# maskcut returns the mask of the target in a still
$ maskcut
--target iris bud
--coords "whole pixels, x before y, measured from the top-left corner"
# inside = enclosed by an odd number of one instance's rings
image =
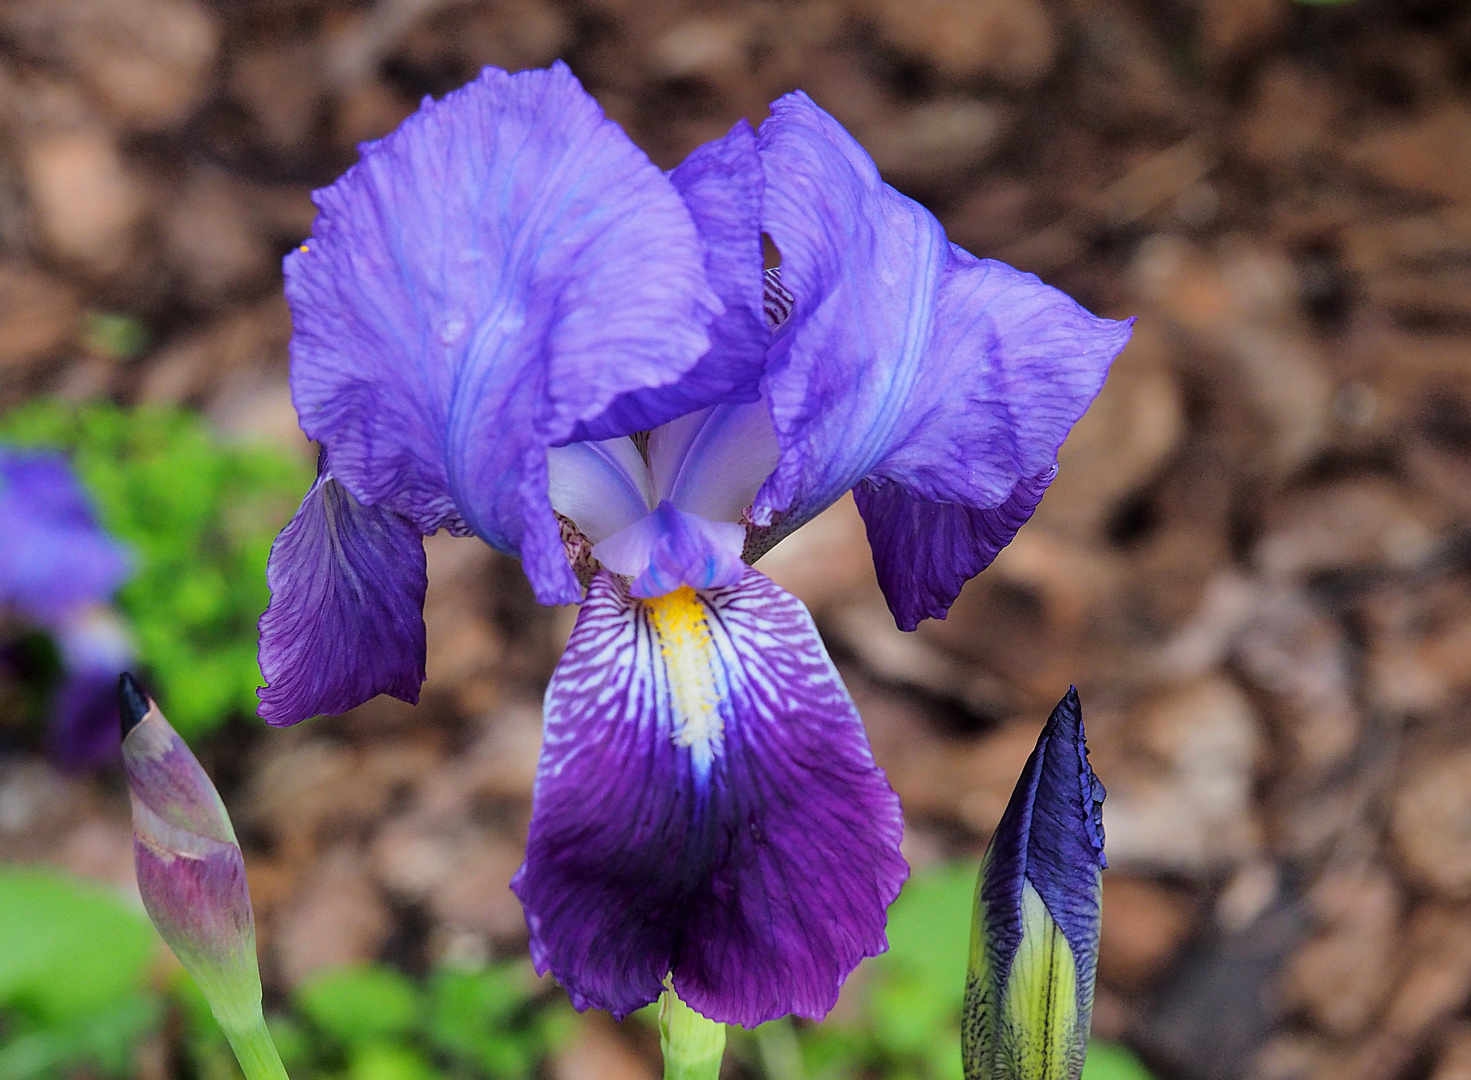
[[[122,754],[132,807],[136,875],[140,892],[150,920],[200,988],[250,1078],[286,1076],[264,1029],[254,923],[242,854],[223,802],[196,757],[130,675],[122,674],[119,686],[119,705],[123,737]]]
[[[1101,808],[1105,791],[1090,769],[1077,691],[1073,688],[1053,711],[1022,774],[981,865],[976,895],[962,1029],[962,1053],[966,1080],[1078,1080],[1088,1044],[1101,913],[1101,872],[1105,865]]]

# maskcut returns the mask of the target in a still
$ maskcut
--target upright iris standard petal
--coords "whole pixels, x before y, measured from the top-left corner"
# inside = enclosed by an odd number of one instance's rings
[[[65,459],[58,454],[0,448],[0,608],[11,606],[35,622],[53,628],[73,613],[91,605],[107,602],[128,577],[133,565],[127,551],[98,525],[87,496]]]
[[[901,625],[946,612],[958,590],[957,567],[983,567],[1036,504],[1063,439],[1101,387],[1108,365],[1128,340],[1129,324],[1095,318],[1064,294],[1004,264],[976,258],[947,242],[939,224],[926,210],[883,183],[871,160],[843,128],[800,92],[779,100],[759,134],[766,186],[762,223],[782,253],[781,285],[793,299],[793,309],[773,344],[766,377],[782,458],[756,501],[756,521],[774,524],[771,543],[865,480],[884,497],[866,499],[871,533],[879,533],[880,578]],[[938,520],[949,541],[928,540],[924,520]],[[897,525],[875,520],[880,511],[902,515]],[[992,519],[961,511],[994,511]]]
[[[1026,766],[984,858],[977,888],[970,963],[963,1018],[962,1051],[966,1080],[1078,1080],[1087,1048],[1100,924],[1101,871],[1106,865],[1101,810],[1105,792],[1089,766],[1079,701],[1074,688],[1053,711]]]
[[[861,722],[802,604],[751,569],[736,586],[704,592],[684,588],[651,601],[634,598],[620,579],[604,571],[595,580],[547,694],[545,740],[538,774],[526,862],[511,884],[526,908],[536,965],[555,974],[579,1007],[595,1006],[622,1016],[658,998],[668,975],[681,999],[708,1018],[750,1026],[789,1013],[819,1018],[832,1007],[842,980],[861,958],[884,950],[885,913],[908,872],[899,851],[902,823],[897,799],[873,761]]]
[[[272,599],[260,622],[260,666],[267,685],[258,691],[260,716],[275,726],[289,725],[318,714],[343,712],[382,692],[415,703],[425,675],[426,643],[422,611],[427,585],[424,547],[417,526],[385,506],[363,506],[324,467],[294,517],[274,542],[266,569]]]
[[[684,199],[560,65],[512,75],[489,67],[474,83],[424,107],[387,138],[364,148],[362,162],[319,194],[315,236],[286,260],[287,296],[293,311],[292,388],[303,429],[327,447],[336,479],[364,506],[381,505],[411,520],[424,534],[442,527],[473,531],[500,550],[519,554],[540,600],[574,602],[581,595],[548,500],[547,449],[595,427],[617,399],[636,391],[675,383],[708,351],[707,326],[723,306],[706,282],[706,252]]]
[[[668,177],[688,207],[705,248],[705,264],[709,282],[725,308],[709,327],[710,349],[679,381],[624,394],[597,421],[581,425],[574,439],[583,440],[652,429],[676,417],[719,402],[742,402],[756,399],[769,336],[762,307],[761,195],[764,182],[753,129],[743,119],[724,137],[696,148]],[[657,275],[663,269],[652,260],[644,272]]]

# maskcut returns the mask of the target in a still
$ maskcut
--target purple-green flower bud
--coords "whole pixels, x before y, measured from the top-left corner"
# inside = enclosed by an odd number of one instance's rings
[[[1106,866],[1101,808],[1105,792],[1089,764],[1079,699],[1073,688],[1053,711],[1022,774],[982,862],[975,900],[970,962],[962,1024],[962,1057],[966,1080],[1078,1080],[1087,1050],[1101,918],[1101,870]]]
[[[213,784],[191,751],[129,674],[122,674],[119,687],[123,758],[131,798],[137,880],[144,905],[157,930],[198,984],[226,1033],[254,1028],[261,1018],[261,988],[256,955],[255,931],[242,854],[226,810]]]

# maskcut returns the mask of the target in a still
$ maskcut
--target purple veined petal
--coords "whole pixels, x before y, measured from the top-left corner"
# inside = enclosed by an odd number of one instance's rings
[[[597,422],[583,425],[573,437],[580,440],[599,438],[609,434],[653,429],[672,419],[716,403],[754,400],[758,393],[769,335],[762,309],[762,253],[760,220],[763,179],[754,130],[742,119],[724,137],[697,147],[668,177],[685,202],[706,249],[705,264],[709,283],[725,307],[709,327],[710,350],[675,383],[635,391],[618,399]]]
[[[835,121],[799,92],[779,100],[759,136],[767,183],[763,222],[783,255],[780,283],[793,299],[792,311],[773,341],[765,384],[782,453],[776,470],[758,495],[752,514],[758,524],[777,523],[768,540],[773,543],[865,478],[887,495],[867,500],[871,510],[899,504],[907,515],[893,525],[869,524],[885,535],[894,560],[909,560],[909,570],[886,573],[885,590],[894,611],[941,615],[954,597],[957,566],[983,566],[995,554],[989,546],[1041,496],[1034,490],[1056,461],[1059,445],[1098,392],[1113,358],[1128,340],[1131,323],[1096,318],[1058,290],[998,262],[977,259],[946,241],[938,222],[922,207],[883,184],[869,157]],[[915,523],[920,516],[941,526],[948,539],[933,543]],[[982,514],[938,510],[916,504],[959,507]],[[902,582],[915,591],[911,597],[895,595]],[[960,543],[967,534],[975,539],[968,551]]]
[[[1001,506],[980,509],[962,504],[929,502],[911,495],[901,484],[862,482],[854,490],[855,502],[864,521],[879,581],[899,629],[914,630],[923,618],[943,618],[966,582],[988,566],[1033,513],[1056,473],[1055,467],[1036,477],[1021,481]]]
[[[632,524],[648,513],[658,502],[645,462],[631,439],[622,437],[600,442],[570,444],[548,449],[549,490],[552,509],[575,522],[586,537],[595,544]]]
[[[328,449],[336,478],[363,506],[384,505],[429,533],[442,526],[472,531],[500,550],[519,554],[540,600],[565,603],[581,596],[549,502],[546,450],[589,430],[624,395],[677,382],[708,349],[707,326],[723,306],[707,284],[704,249],[687,205],[673,185],[601,110],[564,65],[512,75],[490,67],[473,83],[423,107],[388,138],[364,147],[361,162],[315,198],[320,209],[314,236],[286,259],[287,295],[293,311],[292,390],[304,430]],[[630,430],[598,430],[597,437],[631,434]]]
[[[745,541],[745,528],[735,523],[714,521],[682,511],[665,499],[651,513],[594,546],[591,553],[605,568],[632,578],[630,589],[634,597],[658,597],[684,586],[702,589],[732,585],[740,580],[746,568],[741,556]]]
[[[273,544],[266,570],[272,600],[260,621],[259,665],[268,685],[258,690],[260,716],[274,726],[290,725],[319,714],[344,712],[381,693],[416,703],[425,674],[426,642],[422,611],[428,582],[421,534],[413,523],[384,506],[363,506],[324,468],[295,515]]]
[[[117,758],[119,747],[119,718],[117,704],[117,686],[120,673],[132,665],[135,653],[127,628],[115,611],[99,605],[73,612],[54,628],[63,671],[62,684],[50,708],[47,723],[47,753],[58,766],[72,771],[98,768]]]
[[[670,500],[677,508],[713,521],[738,522],[775,466],[779,451],[765,399],[744,404],[722,405],[682,418],[651,432],[648,448],[649,466],[659,496]]]
[[[30,619],[53,629],[82,608],[107,601],[132,573],[132,560],[127,550],[98,526],[89,500],[65,458],[55,453],[0,448],[0,607],[12,607]]]
[[[1079,984],[1091,987],[1098,942],[1100,915],[1099,871],[1106,866],[1101,808],[1106,793],[1090,767],[1078,695],[1074,687],[1057,706],[1044,727],[994,835],[985,861],[981,889],[986,908],[988,933],[1003,971],[1022,936],[1021,913],[1024,884],[1030,883],[1061,930],[1079,964]]]
[[[777,469],[758,496],[757,521],[763,525],[780,512],[788,531],[830,505],[882,461],[893,440],[907,397],[917,382],[932,328],[939,269],[946,255],[943,231],[930,213],[884,184],[870,158],[836,122],[798,91],[777,101],[758,135],[766,183],[762,225],[781,252],[780,284],[794,299],[795,305],[769,355],[766,388],[782,454]]]
[[[818,1018],[831,1009],[843,980],[861,958],[884,951],[885,913],[908,872],[898,849],[903,826],[897,799],[873,760],[861,722],[802,604],[750,568],[737,585],[700,594],[686,589],[650,602],[633,599],[618,577],[598,574],[546,697],[546,728],[526,860],[511,884],[526,908],[535,962],[558,977],[579,1008],[598,1007],[623,1016],[658,997],[666,974],[687,1004],[711,1019],[750,1026],[789,1013]]]

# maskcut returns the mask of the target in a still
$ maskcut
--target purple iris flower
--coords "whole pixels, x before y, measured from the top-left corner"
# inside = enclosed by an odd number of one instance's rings
[[[128,552],[97,524],[87,496],[64,458],[53,453],[0,448],[0,614],[7,610],[51,633],[59,650],[64,679],[50,710],[47,746],[54,760],[65,768],[80,769],[102,764],[117,755],[119,743],[115,688],[119,672],[132,661],[133,651],[126,629],[109,604],[112,595],[129,576],[132,566]]]
[[[537,967],[553,972],[578,1004],[625,1014],[655,999],[666,983],[706,1017],[749,1025],[789,1013],[823,1016],[856,962],[885,948],[885,911],[905,877],[898,801],[873,759],[861,722],[803,606],[748,564],[850,490],[856,491],[885,593],[901,627],[941,614],[1029,516],[1054,473],[1057,450],[1129,336],[1129,325],[1096,318],[1034,277],[954,248],[929,212],[883,183],[863,148],[803,93],[782,97],[758,132],[744,122],[662,174],[560,65],[514,75],[488,68],[475,83],[425,106],[317,198],[316,234],[285,262],[293,316],[292,387],[303,429],[324,448],[317,482],[271,552],[272,602],[261,622],[261,715],[275,725],[345,710],[380,692],[416,701],[425,663],[423,536],[445,527],[518,556],[540,601],[583,605],[550,689],[526,861],[511,885],[525,906]],[[781,269],[763,272],[762,233],[780,250]]]

